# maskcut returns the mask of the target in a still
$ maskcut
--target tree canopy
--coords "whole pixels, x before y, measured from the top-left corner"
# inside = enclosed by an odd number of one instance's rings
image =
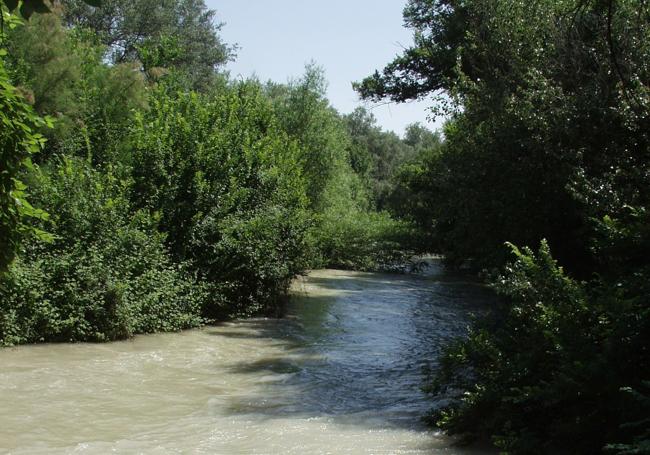
[[[145,65],[146,69],[157,67],[180,69],[187,75],[192,88],[205,88],[214,78],[216,70],[233,57],[235,48],[224,43],[218,35],[223,24],[216,21],[216,11],[208,9],[203,0],[103,0],[101,8],[95,8],[83,0],[73,0],[65,3],[64,18],[67,25],[89,29],[93,31],[100,43],[106,46],[108,58],[115,63],[122,63],[136,60]]]
[[[448,407],[438,410],[435,420],[449,431],[476,437],[488,437],[506,453],[597,453],[605,447],[623,453],[645,453],[648,444],[644,381],[650,376],[650,359],[643,340],[650,321],[648,294],[650,245],[648,209],[650,192],[650,5],[632,0],[504,1],[410,0],[404,11],[405,23],[414,30],[414,44],[384,68],[355,85],[363,98],[403,101],[443,92],[450,103],[443,146],[435,154],[424,154],[400,172],[398,188],[411,197],[401,213],[432,233],[430,242],[453,265],[482,270],[505,301],[473,325],[469,337],[451,346],[431,390],[457,399]],[[637,400],[624,390],[635,391]]]

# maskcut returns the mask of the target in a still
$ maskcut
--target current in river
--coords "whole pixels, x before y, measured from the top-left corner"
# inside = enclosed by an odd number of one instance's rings
[[[427,428],[421,419],[434,404],[421,390],[427,369],[434,369],[444,343],[466,331],[469,315],[485,306],[490,297],[483,288],[460,277],[446,274],[435,261],[426,273],[415,275],[377,274],[319,269],[295,281],[287,316],[281,319],[257,319],[238,321],[177,333],[140,336],[128,341],[103,344],[49,344],[0,349],[0,453],[19,454],[408,454],[480,454],[484,451],[454,447],[451,440]]]

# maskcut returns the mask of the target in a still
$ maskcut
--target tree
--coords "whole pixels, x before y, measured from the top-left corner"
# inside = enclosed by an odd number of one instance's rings
[[[203,0],[104,0],[101,8],[93,8],[81,0],[73,0],[65,5],[65,20],[68,25],[73,25],[94,30],[98,35],[101,43],[107,46],[107,57],[114,63],[137,61],[152,65],[180,70],[187,75],[191,88],[204,89],[211,83],[218,68],[233,57],[234,48],[223,43],[217,35],[223,24],[215,22],[216,12],[207,8]],[[155,51],[156,59],[150,58]]]
[[[591,254],[588,239],[593,233],[592,219],[619,213],[625,204],[636,206],[648,199],[647,165],[648,147],[648,68],[644,65],[646,48],[633,43],[647,41],[648,29],[646,18],[648,6],[630,2],[565,1],[561,2],[475,2],[411,0],[405,10],[405,22],[415,30],[415,44],[383,69],[356,86],[364,98],[390,98],[398,101],[425,96],[440,89],[446,91],[456,106],[440,160],[430,161],[437,175],[431,217],[436,219],[437,231],[448,258],[460,261],[469,258],[482,266],[502,265],[510,253],[502,244],[507,241],[534,247],[545,237],[560,261],[575,272],[589,274],[596,258]],[[622,175],[633,184],[621,184]]]
[[[133,196],[136,206],[160,215],[160,230],[166,233],[168,246],[176,260],[189,262],[200,278],[210,286],[209,300],[203,314],[209,318],[248,315],[261,312],[276,312],[292,278],[305,267],[305,233],[308,223],[304,182],[298,160],[298,148],[279,127],[270,102],[263,96],[260,85],[248,82],[235,85],[214,96],[168,90],[163,83],[152,94],[150,110],[137,116],[131,135],[134,185]]]
[[[37,116],[23,98],[10,83],[1,56],[4,49],[0,48],[0,126],[0,170],[0,229],[0,273],[4,272],[18,249],[22,237],[31,230],[24,222],[25,217],[46,217],[45,213],[32,207],[26,199],[26,187],[19,179],[21,173],[32,168],[30,155],[39,151],[45,142],[43,136],[37,133],[37,129],[45,125],[49,122]],[[41,231],[33,231],[44,237],[45,233]]]
[[[107,64],[103,58],[104,47],[96,43],[92,32],[64,27],[61,21],[61,7],[55,7],[51,14],[40,15],[7,33],[8,62],[12,75],[13,83],[30,95],[35,110],[41,115],[49,115],[57,119],[54,128],[44,132],[49,141],[44,153],[38,155],[41,162],[55,153],[75,154],[87,157],[96,164],[114,160],[119,152],[119,139],[124,137],[123,131],[130,123],[134,109],[144,106],[146,94],[145,80],[137,64],[130,62],[119,64]]]
[[[433,241],[449,262],[502,271],[493,284],[504,299],[473,326],[468,338],[458,341],[448,350],[437,378],[437,393],[448,392],[459,399],[438,414],[437,422],[450,431],[476,437],[488,437],[508,454],[595,453],[611,442],[610,448],[633,454],[632,447],[647,447],[647,412],[624,392],[642,389],[650,374],[650,360],[645,339],[649,327],[650,233],[648,226],[650,182],[650,4],[633,0],[520,0],[411,0],[405,10],[405,22],[415,30],[415,44],[383,69],[356,85],[364,98],[404,101],[444,90],[453,104],[441,151],[404,172],[405,189],[414,189],[415,203],[409,208],[411,217],[433,233]],[[506,241],[525,247],[521,249],[505,247]],[[538,254],[529,249],[541,244]]]
[[[0,274],[4,273],[13,259],[25,234],[36,234],[45,240],[49,238],[45,232],[31,227],[24,221],[29,217],[46,218],[46,213],[31,206],[26,197],[26,185],[20,180],[24,173],[34,169],[31,160],[31,155],[41,150],[46,140],[37,130],[53,125],[51,119],[39,117],[14,85],[5,66],[5,59],[7,55],[5,31],[0,29],[0,204]],[[3,18],[3,22],[12,28],[18,25],[19,21],[16,17],[6,13],[0,4],[0,14]]]
[[[387,199],[393,190],[393,180],[400,165],[414,158],[417,152],[414,147],[401,139],[398,135],[391,131],[384,131],[377,125],[375,115],[360,107],[345,117],[346,123],[351,140],[350,157],[355,171],[367,178],[375,205],[379,209],[385,209],[387,205]]]
[[[440,147],[442,142],[439,133],[433,132],[421,124],[419,123],[414,123],[407,126],[405,131],[404,142],[415,149],[417,154],[418,153],[424,150],[431,150]]]
[[[321,209],[326,187],[336,173],[349,165],[348,149],[349,139],[342,120],[338,114],[330,105],[326,97],[327,84],[323,69],[312,63],[306,66],[304,77],[283,86],[268,85],[267,91],[271,97],[277,114],[283,128],[290,136],[298,142],[301,154],[300,163],[309,183],[308,192],[312,208]]]

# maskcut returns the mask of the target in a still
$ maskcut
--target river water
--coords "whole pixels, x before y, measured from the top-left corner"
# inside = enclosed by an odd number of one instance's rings
[[[426,368],[433,368],[444,341],[465,331],[468,315],[490,299],[480,287],[444,273],[435,263],[427,273],[415,276],[319,270],[295,282],[287,318],[244,320],[180,333],[140,336],[128,341],[103,344],[50,344],[0,349],[0,453],[25,454],[83,453],[88,454],[127,453],[168,454],[477,454],[481,451],[454,447],[449,439],[425,428],[419,418],[432,406],[420,390]]]

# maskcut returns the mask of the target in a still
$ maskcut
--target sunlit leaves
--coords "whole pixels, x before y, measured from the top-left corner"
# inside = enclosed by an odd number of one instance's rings
[[[23,237],[32,233],[43,239],[49,239],[44,233],[33,230],[28,223],[28,218],[43,218],[47,216],[42,210],[35,209],[27,200],[26,187],[20,179],[23,172],[34,171],[29,155],[39,152],[45,143],[44,137],[35,131],[40,128],[51,126],[51,119],[44,119],[38,116],[10,82],[3,60],[0,60],[0,215],[0,273],[4,271],[13,258]]]

